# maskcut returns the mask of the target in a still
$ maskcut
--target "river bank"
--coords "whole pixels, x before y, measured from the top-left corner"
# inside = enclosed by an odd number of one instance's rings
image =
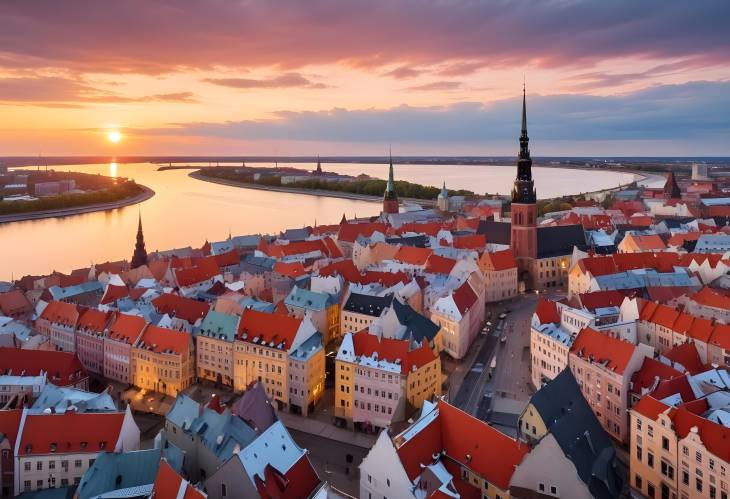
[[[197,180],[235,187],[248,189],[268,191],[324,197],[329,197],[354,200],[378,203],[382,203],[382,197],[336,191],[323,190],[278,186],[272,186],[253,184],[209,177],[199,174],[199,170],[189,173],[188,176]],[[436,200],[429,200],[409,198],[401,198],[404,203],[417,204],[424,206],[432,207],[436,205]]]
[[[69,208],[50,210],[46,210],[24,213],[4,215],[0,215],[0,224],[5,223],[48,218],[54,218],[101,211],[106,211],[140,203],[145,201],[151,198],[155,195],[155,191],[143,185],[138,184],[142,191],[141,193],[133,197],[107,203],[100,203],[89,205]]]

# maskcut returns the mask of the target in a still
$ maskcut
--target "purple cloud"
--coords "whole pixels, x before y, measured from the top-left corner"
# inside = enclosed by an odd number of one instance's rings
[[[298,73],[290,72],[266,79],[232,78],[210,78],[203,81],[217,85],[239,89],[262,89],[289,88],[324,89],[329,87],[322,83],[315,83]]]

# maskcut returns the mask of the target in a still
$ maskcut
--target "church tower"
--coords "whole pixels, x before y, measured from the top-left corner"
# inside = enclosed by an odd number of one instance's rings
[[[394,176],[392,155],[390,155],[389,175],[385,192],[384,191],[383,206],[383,214],[397,214],[399,211],[399,203],[394,184]]]
[[[520,148],[517,164],[517,174],[512,192],[511,217],[511,246],[518,263],[521,272],[528,270],[529,264],[528,259],[535,259],[537,255],[537,216],[536,193],[531,171],[532,162],[529,149],[529,138],[527,133],[526,102],[525,89],[523,85],[522,127],[519,140]]]
[[[136,268],[147,264],[147,253],[145,247],[144,237],[142,227],[141,216],[141,212],[139,216],[138,228],[135,247],[131,263],[131,268]]]

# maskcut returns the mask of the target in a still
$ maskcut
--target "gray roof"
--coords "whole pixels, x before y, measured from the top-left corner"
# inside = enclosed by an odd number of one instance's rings
[[[349,311],[374,317],[379,317],[384,309],[388,308],[393,300],[393,295],[392,293],[382,297],[356,293],[351,293],[343,307],[343,309]]]
[[[566,368],[534,394],[530,401],[540,415],[548,430],[553,436],[565,455],[575,466],[580,478],[588,487],[593,496],[599,499],[618,497],[622,484],[614,463],[615,453],[610,437],[601,426],[592,410],[585,400],[571,371]]]
[[[103,293],[103,285],[97,281],[90,281],[75,285],[62,288],[56,285],[47,288],[54,300],[61,300],[82,294],[89,293],[87,292]]]
[[[180,394],[166,416],[166,419],[187,432],[197,434],[202,442],[220,461],[224,461],[231,457],[237,449],[242,449],[255,439],[256,433],[248,424],[238,417],[234,416],[228,408],[219,413],[215,410],[206,407],[200,412],[200,404],[184,394]]]
[[[549,227],[538,227],[537,232],[537,259],[560,256],[571,255],[575,245],[581,250],[587,249],[584,230],[582,225],[577,224],[575,225],[569,225]]]
[[[406,331],[402,339],[408,339],[414,342],[420,343],[425,339],[430,343],[434,339],[440,328],[440,327],[428,318],[417,312],[409,304],[401,304],[397,298],[392,301],[393,308],[400,323],[406,327]]]
[[[242,271],[254,274],[257,273],[270,272],[273,268],[276,260],[269,257],[261,257],[250,254],[246,254],[242,260],[240,266]]]
[[[289,294],[284,300],[285,305],[295,307],[319,311],[325,310],[326,307],[333,302],[332,298],[326,293],[315,292],[295,286],[294,286]]]
[[[79,499],[86,499],[116,490],[142,486],[154,483],[162,454],[160,449],[150,449],[119,453],[102,452],[98,454],[94,463],[83,476],[77,488]]]
[[[488,242],[498,244],[509,245],[511,241],[511,223],[507,222],[497,222],[491,219],[480,220],[480,222],[476,233],[485,235]]]
[[[58,387],[48,382],[44,387],[36,401],[32,404],[31,411],[39,413],[49,409],[56,413],[64,413],[68,408],[72,406],[76,408],[77,412],[118,412],[113,399],[107,392],[95,393],[73,388]]]
[[[242,396],[232,407],[232,412],[247,423],[259,433],[262,433],[278,420],[275,412],[270,400],[266,394],[262,383],[258,382],[249,386]]]
[[[308,236],[309,238],[310,233],[309,229],[303,228],[299,229],[286,229],[280,238],[295,242],[304,241]]]
[[[322,343],[322,335],[320,332],[316,332],[299,345],[296,349],[289,352],[290,357],[299,361],[304,361],[308,359],[317,352],[323,348]]]

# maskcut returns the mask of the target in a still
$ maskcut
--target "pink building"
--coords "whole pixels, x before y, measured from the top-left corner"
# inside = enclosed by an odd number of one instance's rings
[[[50,301],[39,318],[36,321],[35,326],[36,330],[49,339],[56,349],[69,352],[75,352],[75,330],[79,315],[76,305],[68,303],[56,301]]]
[[[623,443],[627,442],[629,433],[627,415],[631,377],[640,368],[645,357],[653,357],[653,348],[644,344],[635,345],[629,342],[617,339],[589,328],[583,328],[575,339],[569,353],[569,366],[585,398],[603,427],[616,440]]]
[[[131,349],[140,337],[146,326],[145,320],[141,317],[119,313],[110,327],[107,335],[103,340],[103,348],[104,356],[103,369],[104,377],[130,384],[132,381],[130,365]]]
[[[81,362],[88,371],[98,374],[104,374],[104,340],[108,326],[113,317],[113,312],[103,312],[96,309],[87,309],[81,313],[76,330],[76,352]]]

